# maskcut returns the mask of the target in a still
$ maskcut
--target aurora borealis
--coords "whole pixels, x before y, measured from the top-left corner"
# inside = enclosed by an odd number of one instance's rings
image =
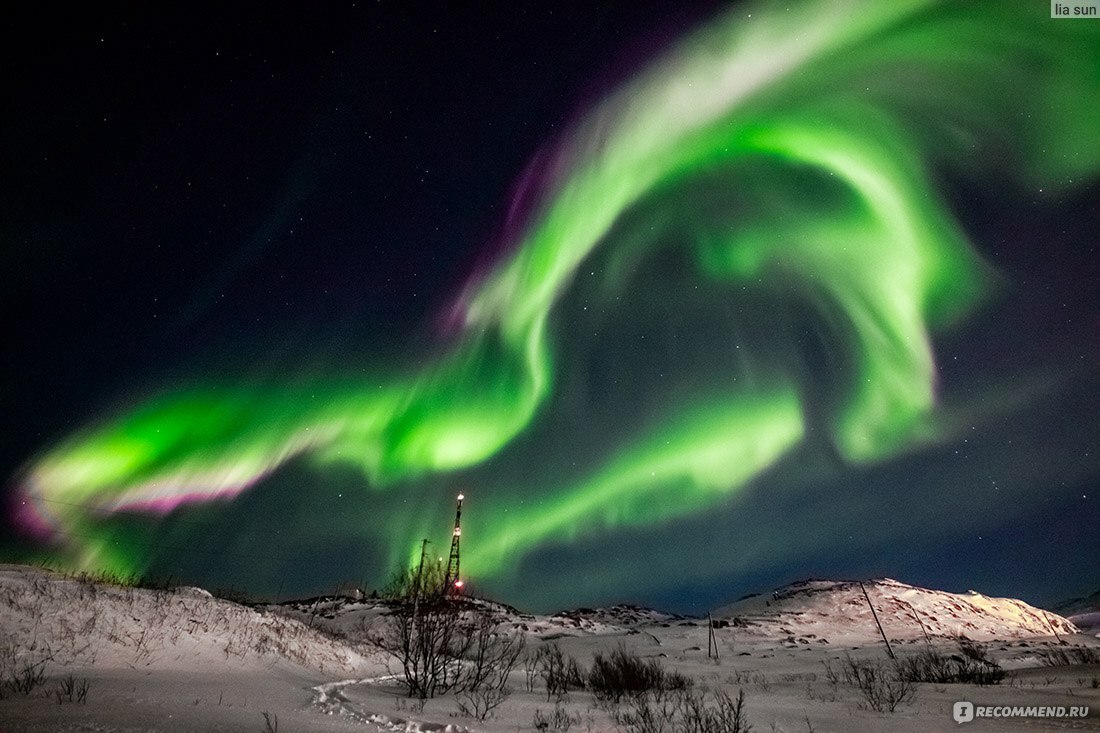
[[[456,212],[494,222],[495,236],[416,241],[419,225],[399,214],[420,196],[384,202],[384,186],[365,189],[404,249],[449,248],[452,273],[440,266],[432,310],[397,319],[406,333],[340,348],[339,329],[316,304],[304,327],[287,319],[226,337],[217,316],[182,316],[158,333],[162,344],[189,332],[188,348],[161,346],[156,369],[134,380],[101,379],[85,412],[55,404],[66,417],[12,469],[9,522],[22,536],[20,551],[82,568],[196,576],[196,582],[255,582],[259,593],[285,583],[310,591],[314,582],[291,558],[328,558],[325,575],[377,582],[416,552],[421,536],[443,543],[455,492],[467,493],[463,566],[477,585],[521,606],[641,599],[682,607],[732,596],[745,583],[794,575],[922,572],[938,583],[965,582],[947,558],[975,554],[994,586],[1015,576],[1032,519],[1059,505],[1064,537],[1093,537],[1100,396],[1097,176],[1100,171],[1100,24],[1054,21],[1025,4],[812,2],[792,7],[764,4],[708,10],[577,111],[564,127],[546,126],[511,188],[486,192],[506,213]],[[326,239],[296,233],[287,199],[306,215],[340,217],[354,197],[322,198],[345,182],[306,154],[305,173],[265,219],[283,238],[279,278],[292,277],[326,259]],[[238,244],[200,248],[213,265],[183,290],[204,293],[212,280],[248,290],[235,270],[259,269],[272,252]],[[409,254],[390,254],[347,289],[378,290]],[[1018,596],[1096,582],[1069,560],[1060,580],[1027,583]],[[372,228],[355,233],[344,257],[371,261]],[[1060,302],[1074,325],[1049,338],[1043,313]],[[223,553],[238,569],[210,569],[208,558],[181,558],[192,546]],[[462,186],[481,185],[476,163],[453,164]],[[352,122],[324,132],[338,159]],[[465,132],[489,129],[491,109],[470,113]],[[363,295],[370,305],[354,317],[369,323],[383,297]],[[144,215],[142,228],[173,227],[176,219]],[[1030,215],[1015,209],[1041,194],[1045,208]],[[978,552],[967,537],[1000,537]]]

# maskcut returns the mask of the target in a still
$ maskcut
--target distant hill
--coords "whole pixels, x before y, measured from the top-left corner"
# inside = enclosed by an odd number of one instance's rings
[[[1088,596],[1071,599],[1057,604],[1054,608],[1057,612],[1067,617],[1085,633],[1095,633],[1100,637],[1100,590]]]
[[[868,596],[888,639],[965,636],[972,639],[1005,639],[1067,635],[1078,632],[1073,623],[1060,615],[1034,607],[1020,600],[989,597],[973,591],[959,594],[913,586],[890,579],[864,581],[866,596],[857,581],[805,580],[777,589],[771,593],[747,597],[720,610],[715,617],[756,634],[813,640],[822,638],[856,644],[874,640],[880,636],[868,604]]]
[[[1080,597],[1067,600],[1054,605],[1053,610],[1062,615],[1068,616],[1085,613],[1094,612],[1100,612],[1100,590],[1086,597]]]

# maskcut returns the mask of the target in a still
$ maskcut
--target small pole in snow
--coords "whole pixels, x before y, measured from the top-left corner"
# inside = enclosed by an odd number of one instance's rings
[[[876,624],[885,643],[888,655],[892,659],[896,659],[889,642],[882,627],[865,587],[862,581],[858,581],[861,589],[864,595]]]
[[[318,606],[321,600],[321,595],[319,594],[316,599],[312,609],[308,626],[311,630],[316,615]]]
[[[714,631],[714,623],[710,612],[708,610],[708,659],[712,657],[712,648],[713,650],[713,657],[716,661],[720,661],[720,654]]]
[[[1043,617],[1048,626],[1051,630],[1059,644],[1060,645],[1065,645],[1065,644],[1059,635],[1053,624],[1051,623],[1048,612],[1044,609],[1039,609],[1043,611],[1042,612]]]

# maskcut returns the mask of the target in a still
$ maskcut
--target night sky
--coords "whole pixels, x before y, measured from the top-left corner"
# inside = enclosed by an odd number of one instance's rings
[[[274,10],[261,6],[46,8],[6,21],[1,273],[5,331],[0,403],[5,504],[0,557],[289,596],[320,592],[346,580],[373,587],[414,557],[424,536],[445,556],[456,493],[465,492],[463,566],[471,588],[529,610],[626,601],[691,612],[800,578],[887,576],[917,584],[1051,603],[1100,588],[1100,107],[1100,22],[1050,19],[1046,4],[910,3],[619,3],[571,9],[515,3],[428,7],[362,2]]]

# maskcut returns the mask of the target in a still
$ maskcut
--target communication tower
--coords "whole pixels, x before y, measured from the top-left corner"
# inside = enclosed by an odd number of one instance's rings
[[[460,576],[460,560],[461,514],[464,495],[460,493],[457,497],[457,502],[455,519],[449,558],[444,580],[443,589],[445,596],[462,590],[464,583]]]

